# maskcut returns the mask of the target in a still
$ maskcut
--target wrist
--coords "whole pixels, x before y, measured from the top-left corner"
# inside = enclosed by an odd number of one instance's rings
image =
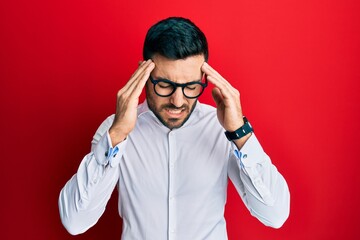
[[[112,146],[113,147],[114,147],[118,144],[125,140],[128,134],[122,133],[124,132],[120,130],[122,129],[117,128],[112,126],[109,130],[109,135],[111,140]]]
[[[251,137],[252,133],[251,131],[250,133],[249,133],[243,137],[239,139],[233,140],[234,144],[237,146],[238,150],[242,150],[241,149],[245,144],[250,137]]]
[[[234,132],[240,128],[245,124],[243,117],[244,118],[243,116],[242,118],[240,118],[237,122],[236,120],[237,124],[232,126],[227,126],[229,127],[225,128],[226,132]]]
[[[243,123],[240,128],[237,129],[233,131],[228,131],[228,129],[225,133],[226,136],[229,141],[232,141],[241,139],[247,136],[249,137],[250,136],[249,133],[253,132],[253,129],[251,125],[245,116],[244,118],[243,116]]]

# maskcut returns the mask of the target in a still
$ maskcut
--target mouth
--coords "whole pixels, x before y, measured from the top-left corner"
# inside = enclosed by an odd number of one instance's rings
[[[185,108],[176,109],[172,108],[166,108],[164,109],[169,118],[179,118],[184,114]]]

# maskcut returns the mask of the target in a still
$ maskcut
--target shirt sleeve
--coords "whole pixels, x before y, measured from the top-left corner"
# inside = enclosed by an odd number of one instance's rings
[[[254,133],[253,134],[239,151],[234,143],[232,143],[228,169],[229,176],[246,206],[252,215],[259,219],[264,224],[276,228],[280,228],[288,217],[290,208],[290,193],[286,182],[282,175],[278,172],[277,168],[273,165],[268,155],[263,150],[259,142]]]
[[[108,132],[113,120],[113,115],[102,123],[94,135],[92,142],[91,152],[84,157],[81,162],[77,172],[66,184],[60,192],[59,201],[59,206],[60,216],[63,224],[70,234],[76,235],[84,232],[95,224],[101,216],[105,210],[106,205],[114,189],[119,178],[119,163],[127,143],[126,139],[113,148],[112,148],[111,140]]]

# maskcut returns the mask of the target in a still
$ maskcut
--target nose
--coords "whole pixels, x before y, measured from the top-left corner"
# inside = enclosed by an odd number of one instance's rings
[[[170,101],[173,105],[177,107],[181,107],[184,103],[185,101],[185,96],[183,94],[181,87],[178,87],[175,91],[170,97]]]

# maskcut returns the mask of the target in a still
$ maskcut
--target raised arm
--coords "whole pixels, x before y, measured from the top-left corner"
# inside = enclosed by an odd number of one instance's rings
[[[91,152],[83,158],[77,172],[66,184],[60,193],[59,200],[59,209],[62,222],[65,228],[73,235],[82,233],[94,225],[104,212],[107,203],[119,178],[120,171],[118,166],[125,149],[127,135],[131,132],[135,125],[137,117],[137,108],[141,92],[150,74],[154,67],[154,63],[150,60],[145,62],[140,63],[138,68],[124,87],[118,92],[117,99],[117,107],[115,117],[111,116],[102,123],[93,138]]]
[[[229,162],[228,174],[235,186],[240,196],[252,215],[256,217],[264,224],[278,229],[285,221],[288,218],[290,206],[290,196],[287,184],[285,180],[263,150],[254,133],[249,133],[241,138],[233,141],[233,154],[231,154]],[[235,88],[207,63],[204,63],[201,70],[207,75],[207,79],[215,85],[212,92],[217,108],[217,115],[220,123],[226,131],[233,132],[244,125],[242,109],[240,101],[240,92]]]

